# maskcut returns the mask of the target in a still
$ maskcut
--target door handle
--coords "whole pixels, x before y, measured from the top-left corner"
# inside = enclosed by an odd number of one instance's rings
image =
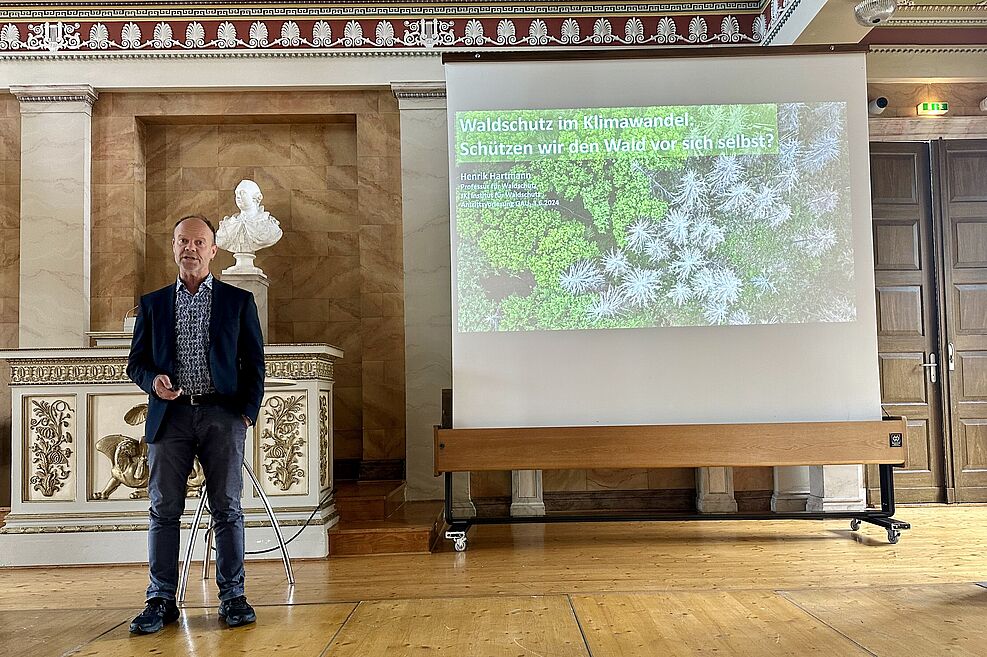
[[[955,371],[954,350],[953,343],[949,342],[947,346],[948,356],[948,371]]]
[[[930,380],[931,383],[937,383],[937,361],[935,353],[929,355],[930,362],[921,364],[921,367],[925,368],[929,368]]]

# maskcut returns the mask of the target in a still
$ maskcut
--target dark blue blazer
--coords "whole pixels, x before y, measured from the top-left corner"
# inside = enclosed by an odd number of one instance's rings
[[[212,289],[209,334],[209,362],[212,381],[217,393],[229,398],[229,408],[256,422],[262,400],[265,371],[262,335],[256,306],[252,293],[214,279]],[[149,395],[145,441],[150,444],[154,441],[170,403],[158,397],[153,391],[153,379],[160,374],[166,374],[175,383],[175,358],[176,354],[175,317],[176,283],[141,297],[127,369],[128,377]]]

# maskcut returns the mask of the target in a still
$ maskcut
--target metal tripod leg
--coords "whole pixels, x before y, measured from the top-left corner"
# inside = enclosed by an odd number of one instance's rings
[[[184,600],[190,569],[195,539],[206,501],[205,489],[204,485],[200,490],[200,499],[191,525],[188,546],[186,552],[178,585],[178,589],[176,595],[176,604],[182,604]],[[209,558],[208,552],[205,558]]]
[[[206,529],[205,540],[205,549],[202,570],[202,579],[205,580],[209,579],[209,565],[211,561],[214,524],[211,518],[209,525]]]
[[[295,582],[288,552],[280,527],[268,498],[256,476],[246,459],[243,460],[243,465],[255,488],[268,514],[280,548],[287,579],[289,584],[293,585]]]

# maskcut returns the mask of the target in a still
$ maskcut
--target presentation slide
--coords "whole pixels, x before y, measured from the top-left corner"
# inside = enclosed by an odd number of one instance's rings
[[[854,321],[856,317],[845,101],[817,102],[462,111],[455,114],[454,146],[456,173],[458,332],[471,332],[633,328]]]
[[[445,63],[449,169],[453,427],[569,426],[573,425],[870,420],[881,416],[869,178],[866,53],[787,50],[697,52],[693,55],[530,60],[465,57]]]

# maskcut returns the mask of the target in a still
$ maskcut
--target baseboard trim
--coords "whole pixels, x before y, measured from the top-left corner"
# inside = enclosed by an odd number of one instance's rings
[[[554,491],[546,491],[543,495],[546,513],[603,512],[695,512],[695,489],[645,489],[641,490]],[[508,517],[510,512],[511,500],[509,496],[472,497],[478,516],[485,517]]]
[[[352,481],[405,480],[405,459],[387,459],[367,460],[352,458],[350,459],[334,459],[333,466],[334,481]]]
[[[750,513],[771,512],[771,499],[774,491],[769,489],[767,490],[735,491],[734,496],[737,503],[738,513]]]

